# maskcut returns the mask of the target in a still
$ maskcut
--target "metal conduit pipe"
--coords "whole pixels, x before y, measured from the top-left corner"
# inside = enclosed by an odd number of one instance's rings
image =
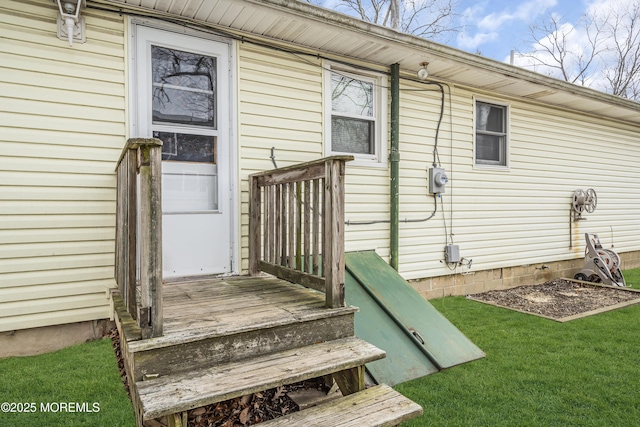
[[[399,146],[399,114],[400,72],[399,63],[391,64],[391,79],[390,83],[391,95],[390,130],[390,152],[389,156],[390,168],[390,266],[398,271],[399,230],[399,163],[400,159]]]

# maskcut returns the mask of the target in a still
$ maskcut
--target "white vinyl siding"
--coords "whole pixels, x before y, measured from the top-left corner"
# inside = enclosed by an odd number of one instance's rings
[[[400,224],[399,270],[408,280],[454,273],[441,262],[447,238],[444,223],[464,258],[473,259],[472,271],[575,259],[584,256],[584,232],[597,233],[605,247],[613,246],[617,252],[640,250],[640,177],[636,159],[640,158],[640,138],[635,127],[511,99],[501,100],[510,108],[509,170],[474,168],[473,141],[474,93],[454,87],[451,98],[452,125],[447,104],[440,134],[439,155],[450,181],[442,197],[443,211],[439,200],[437,216],[425,223]],[[411,218],[420,213],[433,211],[433,197],[426,195],[426,170],[432,162],[433,138],[439,107],[439,93],[401,92],[400,167],[400,218]],[[599,197],[595,212],[585,215],[588,221],[570,222],[570,202],[574,190],[593,188]],[[457,272],[466,272],[466,268],[458,267]],[[402,87],[413,87],[408,82]]]
[[[421,220],[430,217],[434,210],[434,196],[428,193],[428,170],[438,158],[450,178],[451,140],[449,108],[445,108],[444,115],[438,136],[437,156],[434,160],[435,138],[441,103],[441,94],[437,87],[418,84],[401,81],[400,94],[401,101],[399,145],[400,152],[399,195],[399,270],[405,278],[416,278],[447,274],[446,267],[441,262],[446,241],[441,200],[448,206],[451,181],[446,188],[446,193],[437,199],[437,213],[427,221],[415,222],[402,222],[406,220]],[[454,104],[453,109],[454,116],[460,114]],[[456,154],[466,156],[464,151]],[[471,131],[467,129],[467,135],[471,136]],[[446,218],[448,223],[449,217],[447,213]],[[462,160],[456,156],[456,161]]]
[[[248,44],[238,43],[238,102],[239,144],[241,200],[239,208],[241,213],[241,270],[246,272],[248,265],[248,174],[275,168],[271,159],[271,150],[273,146],[278,168],[321,158],[323,153],[322,98],[322,72],[320,67],[321,61],[306,57],[304,61],[294,55],[263,48]]]
[[[110,316],[107,289],[115,285],[113,278],[115,209],[115,164],[125,140],[125,109],[124,34],[123,17],[87,9],[82,12],[86,20],[86,44],[74,43],[72,48],[56,37],[56,4],[49,1],[24,2],[12,0],[3,2],[0,8],[0,31],[3,35],[0,53],[0,194],[0,331],[20,329],[105,318]]]

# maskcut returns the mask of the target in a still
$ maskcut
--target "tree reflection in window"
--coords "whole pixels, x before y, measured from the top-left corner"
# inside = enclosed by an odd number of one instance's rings
[[[336,113],[340,113],[357,116],[364,116],[369,117],[373,116],[373,84],[347,76],[334,73],[332,75],[332,110]]]
[[[152,45],[153,93],[153,123],[174,123],[209,127],[216,129],[216,58]]]

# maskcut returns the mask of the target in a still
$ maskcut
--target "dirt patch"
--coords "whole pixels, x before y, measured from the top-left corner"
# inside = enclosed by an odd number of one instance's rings
[[[591,285],[564,279],[556,279],[542,284],[529,286],[521,286],[504,290],[497,290],[468,296],[470,299],[493,304],[503,307],[560,320],[595,311],[599,312],[604,309],[616,306],[622,303],[635,301],[640,304],[640,293],[626,288],[620,288]]]

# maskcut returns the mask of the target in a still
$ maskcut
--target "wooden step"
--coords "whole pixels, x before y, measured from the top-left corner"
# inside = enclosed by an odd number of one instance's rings
[[[325,309],[323,294],[275,279],[255,278],[240,278],[226,281],[195,283],[188,283],[167,287],[165,306],[165,336],[144,340],[127,336],[127,362],[133,378],[137,381],[148,375],[158,375],[162,376],[234,361],[311,344],[354,336],[354,315],[358,308],[348,307]]]
[[[245,360],[187,372],[170,375],[146,381],[137,382],[137,393],[144,420],[153,419],[264,390],[354,368],[385,357],[385,352],[372,345],[354,337],[350,337],[269,354]]]
[[[423,411],[422,407],[397,392],[387,385],[379,385],[357,393],[352,394],[343,398],[333,400],[308,409],[286,415],[260,424],[265,427],[287,427],[294,426],[317,427],[337,426],[344,427],[379,427],[394,426],[421,415]]]

